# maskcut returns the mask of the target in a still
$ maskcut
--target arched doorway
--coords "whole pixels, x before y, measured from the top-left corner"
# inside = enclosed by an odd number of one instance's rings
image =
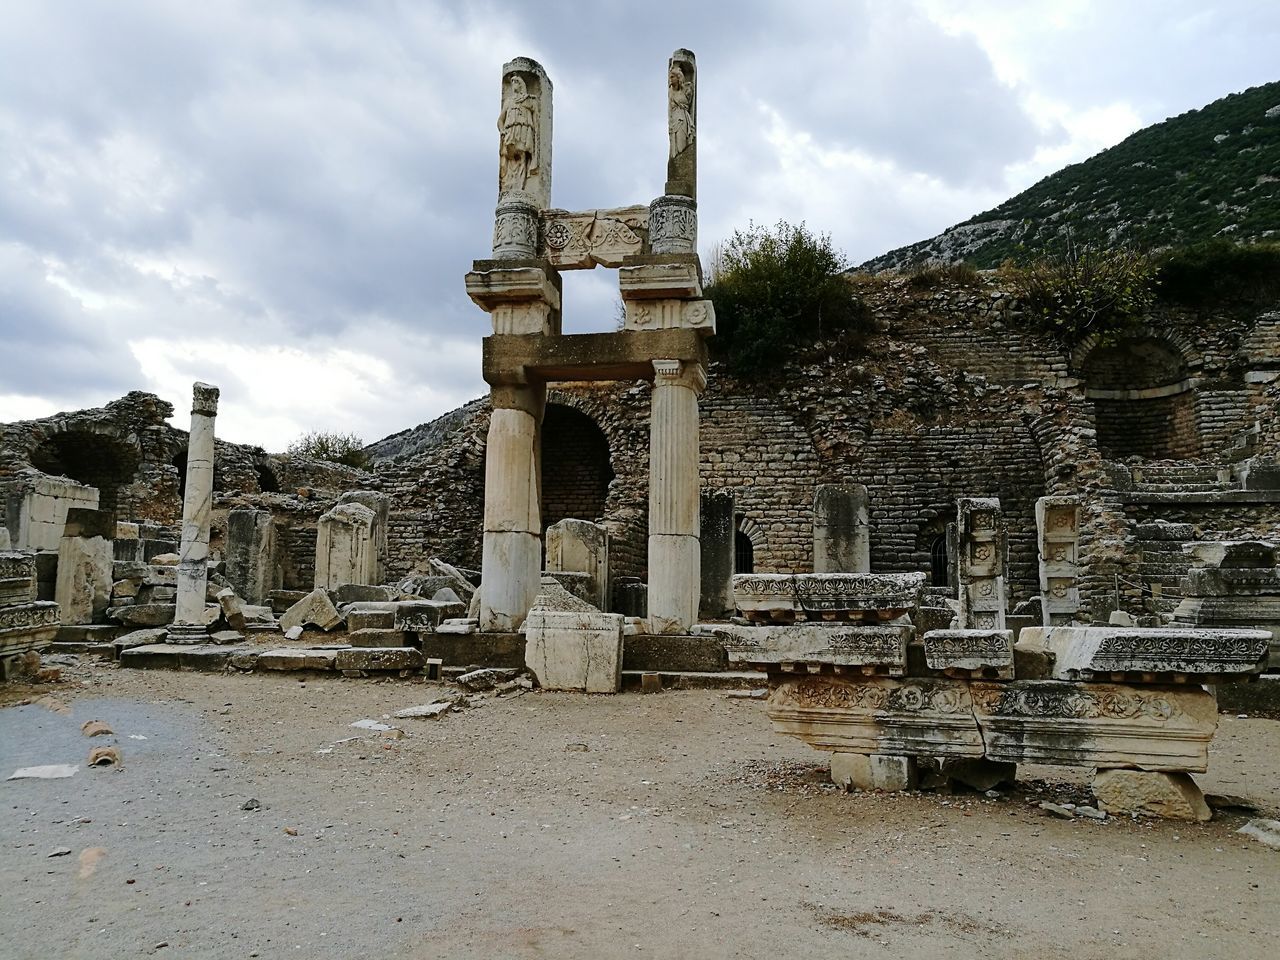
[[[1175,345],[1150,333],[1110,342],[1095,341],[1086,344],[1076,365],[1093,409],[1099,449],[1104,458],[1116,460],[1133,456],[1149,459],[1186,459],[1200,455],[1201,444],[1195,408],[1193,384],[1186,359]]]
[[[119,516],[122,510],[127,511],[127,504],[121,504],[121,489],[134,481],[140,458],[138,448],[116,437],[87,430],[69,430],[50,435],[30,453],[30,462],[33,467],[50,476],[64,476],[76,482],[96,488],[99,492],[99,509],[111,511]]]
[[[598,522],[604,517],[609,485],[615,475],[611,462],[607,437],[591,417],[573,407],[548,402],[542,426],[542,524],[544,529],[562,519],[573,518]]]

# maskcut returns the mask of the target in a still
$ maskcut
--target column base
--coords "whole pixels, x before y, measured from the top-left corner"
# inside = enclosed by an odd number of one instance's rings
[[[167,629],[166,643],[176,645],[190,645],[213,642],[207,627],[193,624],[175,624],[170,625]]]
[[[539,590],[541,578],[541,538],[537,534],[524,532],[490,531],[484,533],[479,621],[482,632],[514,632],[523,624]]]

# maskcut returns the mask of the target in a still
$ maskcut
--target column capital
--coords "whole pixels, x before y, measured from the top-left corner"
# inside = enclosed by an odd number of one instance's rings
[[[655,375],[654,386],[685,386],[700,396],[707,384],[707,375],[705,367],[699,363],[669,359],[654,359],[652,363]]]
[[[192,415],[216,416],[220,392],[218,387],[201,382],[195,382],[193,386],[193,396]]]

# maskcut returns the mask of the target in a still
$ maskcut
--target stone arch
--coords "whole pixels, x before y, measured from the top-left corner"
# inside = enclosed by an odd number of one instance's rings
[[[757,548],[765,548],[765,537],[762,529],[757,522],[741,514],[737,514],[735,528],[735,573],[754,573],[755,569]]]
[[[49,424],[40,440],[31,450],[28,458],[32,466],[46,474],[65,477],[99,490],[99,508],[123,515],[128,509],[126,488],[136,480],[142,458],[141,448],[136,435],[108,424],[81,424],[74,422]]]
[[[1147,459],[1188,459],[1200,455],[1203,442],[1196,412],[1195,391],[1200,358],[1187,338],[1174,332],[1157,332],[1145,327],[1122,337],[1109,339],[1093,334],[1080,343],[1072,357],[1073,372],[1083,382],[1085,396],[1092,412],[1099,450],[1104,458],[1114,460],[1135,456]]]
[[[947,545],[947,527],[955,522],[955,510],[935,512],[927,519],[919,524],[916,540],[917,553],[927,558],[928,565],[927,569],[932,587],[950,587],[953,573],[952,562]]]
[[[744,538],[750,544],[753,561],[768,550],[768,542],[766,534],[762,526],[755,520],[743,514],[737,514],[736,533]]]
[[[263,459],[255,462],[254,467],[257,478],[259,491],[263,493],[280,493],[280,481],[276,472],[272,465]]]
[[[542,424],[542,529],[569,517],[599,522],[605,518],[610,485],[615,477],[609,440],[594,418],[574,406],[548,400]]]

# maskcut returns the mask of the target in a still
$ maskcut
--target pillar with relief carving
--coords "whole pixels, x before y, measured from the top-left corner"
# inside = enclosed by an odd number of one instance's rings
[[[655,374],[651,405],[649,537],[648,542],[648,629],[655,634],[683,633],[696,622],[700,596],[699,485],[699,416],[698,399],[706,385],[706,372],[701,364],[660,358],[653,361]]]

